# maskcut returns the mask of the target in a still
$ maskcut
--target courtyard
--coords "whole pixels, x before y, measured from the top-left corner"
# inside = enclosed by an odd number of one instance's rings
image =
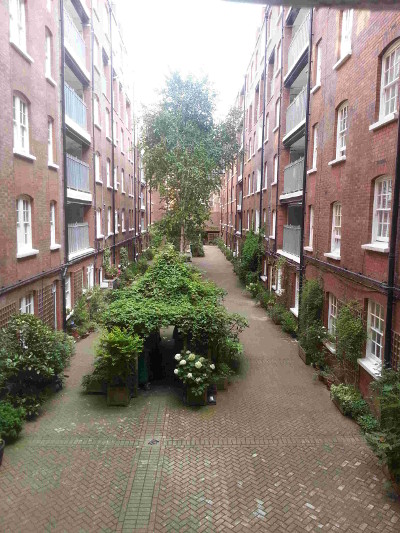
[[[64,532],[163,531],[234,531],[301,532],[305,531],[398,532],[400,527],[400,503],[376,458],[365,442],[357,425],[341,415],[331,401],[328,390],[316,379],[312,368],[305,366],[298,356],[297,342],[280,330],[239,284],[230,264],[216,247],[207,246],[205,258],[194,258],[194,263],[212,280],[228,291],[224,303],[229,311],[242,313],[249,320],[249,327],[241,335],[247,362],[242,376],[217,395],[217,405],[193,409],[184,406],[178,392],[166,386],[144,391],[126,407],[107,407],[104,396],[83,395],[80,380],[92,367],[96,333],[78,342],[76,353],[68,369],[65,387],[46,405],[42,417],[26,424],[19,440],[6,448],[3,464],[0,470],[0,531],[15,532],[60,531]]]

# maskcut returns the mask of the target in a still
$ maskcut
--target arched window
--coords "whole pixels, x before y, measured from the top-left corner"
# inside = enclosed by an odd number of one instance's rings
[[[337,159],[345,156],[346,154],[347,141],[348,131],[348,101],[344,101],[339,107],[337,113],[337,124],[336,147],[336,157]]]
[[[122,232],[125,232],[126,231],[125,224],[125,211],[126,210],[122,209],[121,214],[121,222]]]
[[[17,258],[38,253],[38,250],[33,250],[32,243],[32,206],[31,199],[27,196],[22,196],[16,200],[17,243]]]
[[[96,182],[102,183],[100,168],[100,156],[99,152],[96,152],[95,155],[94,159],[95,171],[95,178]]]
[[[54,164],[55,159],[54,156],[54,149],[53,134],[54,136],[53,119],[50,117],[48,117],[48,163],[49,165]]]
[[[398,40],[387,50],[382,59],[381,85],[380,102],[380,111],[379,115],[381,120],[396,112],[398,107],[398,86],[400,62],[400,40]]]
[[[13,98],[13,140],[14,150],[29,154],[29,131],[28,108],[28,103],[22,96],[14,95]]]
[[[51,33],[48,28],[46,28],[45,33],[45,75],[48,79],[52,77],[52,37]]]

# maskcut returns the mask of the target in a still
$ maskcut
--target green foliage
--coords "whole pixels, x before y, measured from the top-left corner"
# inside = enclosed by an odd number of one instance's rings
[[[106,277],[111,279],[117,276],[118,272],[118,268],[114,265],[111,264],[111,250],[110,248],[106,248],[103,252],[103,266],[106,276]]]
[[[238,274],[241,282],[247,284],[258,280],[261,264],[261,260],[263,256],[264,252],[262,238],[262,234],[251,231],[247,233],[246,238],[241,250],[240,259],[240,265],[238,268]]]
[[[336,334],[337,338],[336,351],[336,356],[339,360],[349,362],[355,368],[357,368],[357,359],[362,356],[364,346],[367,337],[365,328],[361,316],[361,310],[358,302],[350,302],[340,308],[336,323]]]
[[[125,247],[121,247],[120,250],[120,262],[121,270],[124,271],[125,271],[128,266],[130,262],[129,260],[128,249]]]
[[[278,325],[282,324],[283,318],[286,312],[286,310],[284,306],[280,304],[276,304],[274,305],[268,309],[268,314],[274,323]]]
[[[257,298],[259,293],[260,293],[261,288],[261,284],[252,282],[251,282],[247,285],[246,286],[246,290],[250,292],[250,293],[253,298]]]
[[[305,281],[302,292],[299,320],[299,339],[302,347],[312,362],[320,366],[324,366],[324,356],[322,350],[324,341],[328,336],[327,331],[322,322],[323,296],[323,290],[318,280],[311,279]]]
[[[103,313],[106,307],[104,292],[99,286],[95,286],[95,287],[86,293],[88,306],[89,319],[91,323],[95,323],[99,324],[101,321]]]
[[[153,249],[150,247],[143,251],[142,256],[147,261],[151,261],[154,257],[154,253]]]
[[[193,258],[194,257],[203,257],[205,256],[204,249],[202,242],[199,240],[197,242],[193,242],[191,245],[191,250]]]
[[[260,304],[263,308],[267,310],[275,304],[275,297],[274,293],[266,289],[262,286],[259,292],[258,291],[257,299],[259,300]]]
[[[231,376],[232,376],[233,372],[231,368],[230,368],[228,364],[222,362],[217,366],[216,371],[218,377],[223,378],[227,378]]]
[[[282,329],[283,331],[292,335],[296,335],[297,333],[298,328],[297,321],[294,316],[291,312],[286,310],[283,314],[281,322]]]
[[[73,309],[74,313],[70,318],[67,323],[67,331],[70,332],[76,329],[79,335],[82,335],[88,332],[91,326],[90,317],[86,294],[82,294],[75,304]]]
[[[360,391],[351,385],[341,384],[331,386],[331,397],[336,400],[340,404],[343,414],[351,417],[357,420],[362,415],[367,414],[369,410],[368,405],[362,398]]]
[[[7,442],[11,442],[17,439],[19,434],[22,429],[25,416],[25,412],[23,408],[15,408],[10,404],[6,402],[0,401],[0,438]]]
[[[210,384],[211,380],[211,376],[215,369],[215,365],[211,363],[204,357],[194,354],[188,350],[180,354],[176,354],[175,359],[177,362],[177,368],[173,371],[178,378],[191,389],[194,395],[199,395],[203,394]]]
[[[362,414],[357,418],[357,422],[360,426],[363,432],[366,433],[371,433],[376,431],[379,430],[379,422],[374,416],[370,414]]]

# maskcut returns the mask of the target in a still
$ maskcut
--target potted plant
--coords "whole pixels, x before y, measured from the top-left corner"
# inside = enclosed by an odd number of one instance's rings
[[[215,369],[215,365],[211,363],[204,357],[194,354],[188,350],[181,354],[179,353],[175,355],[175,359],[177,362],[177,368],[173,371],[186,386],[186,404],[192,406],[199,406],[206,405],[207,401],[207,389],[210,383],[212,374]]]
[[[22,429],[23,423],[25,416],[25,410],[21,407],[15,408],[10,403],[2,401],[0,404],[0,466],[2,462],[4,452],[5,442],[11,442],[17,439],[19,434]]]
[[[96,355],[94,376],[107,383],[107,405],[128,405],[130,400],[130,392],[129,383],[132,373],[132,368],[135,364],[138,354],[143,350],[143,340],[137,335],[131,335],[126,330],[122,330],[118,327],[113,327],[110,332],[105,332],[101,338]]]

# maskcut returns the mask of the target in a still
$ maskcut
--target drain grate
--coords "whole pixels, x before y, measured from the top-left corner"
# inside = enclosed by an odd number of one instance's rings
[[[153,439],[149,441],[148,444],[150,445],[154,445],[159,443],[159,440],[155,439]]]

